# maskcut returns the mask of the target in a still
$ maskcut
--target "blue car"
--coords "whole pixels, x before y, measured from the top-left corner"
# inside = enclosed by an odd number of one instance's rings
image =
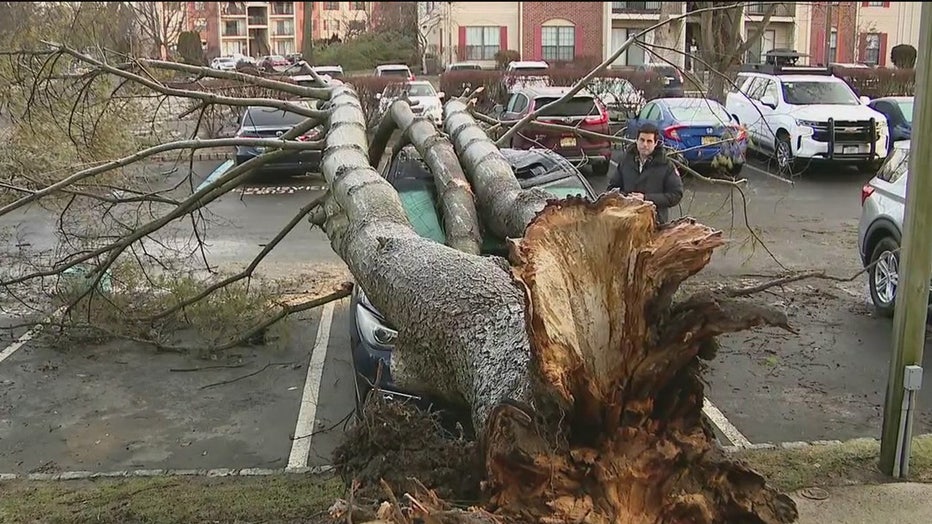
[[[646,123],[654,124],[661,132],[663,144],[677,152],[689,166],[694,168],[711,167],[719,164],[723,158],[728,160],[729,170],[732,175],[739,174],[745,164],[747,145],[747,135],[744,129],[727,111],[724,106],[714,100],[701,98],[663,98],[653,100],[644,105],[637,117],[628,120],[626,134],[628,138],[635,139],[639,128]]]
[[[868,106],[884,115],[886,117],[890,131],[891,139],[888,143],[888,153],[892,151],[894,142],[907,140],[911,140],[912,123],[914,100],[914,96],[893,96],[874,99],[869,102]]]

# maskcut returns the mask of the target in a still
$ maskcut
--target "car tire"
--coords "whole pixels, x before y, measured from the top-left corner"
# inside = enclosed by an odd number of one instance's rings
[[[899,245],[895,239],[889,236],[881,239],[873,248],[869,263],[868,277],[870,295],[877,314],[883,317],[892,317],[894,312],[896,289],[898,283]]]
[[[793,175],[795,171],[796,163],[792,153],[792,149],[789,136],[784,132],[777,135],[774,146],[774,154],[780,174],[784,174]]]

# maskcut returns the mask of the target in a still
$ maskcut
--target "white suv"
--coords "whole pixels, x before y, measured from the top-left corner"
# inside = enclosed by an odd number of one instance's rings
[[[739,73],[736,83],[737,88],[727,94],[725,107],[747,130],[750,148],[775,158],[782,174],[790,174],[812,162],[830,162],[856,166],[864,172],[876,172],[888,152],[889,130],[884,115],[868,107],[866,97],[859,98],[845,81],[831,74],[829,70],[820,68],[759,66],[758,70]]]

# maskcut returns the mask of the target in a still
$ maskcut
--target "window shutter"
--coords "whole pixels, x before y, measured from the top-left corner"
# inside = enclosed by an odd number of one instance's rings
[[[500,51],[504,52],[504,51],[508,50],[508,37],[507,26],[500,26],[499,31],[499,43]]]
[[[535,60],[541,60],[543,55],[542,54],[542,26],[538,26],[534,29],[533,38],[533,47],[532,52]]]
[[[458,31],[458,41],[457,54],[458,60],[462,61],[465,60],[466,54],[466,26],[459,26]]]
[[[867,33],[860,33],[858,39],[858,50],[857,57],[856,61],[861,62],[865,62],[867,54]]]
[[[880,38],[879,53],[878,66],[886,66],[887,58],[887,47],[888,33],[880,33],[879,38]]]

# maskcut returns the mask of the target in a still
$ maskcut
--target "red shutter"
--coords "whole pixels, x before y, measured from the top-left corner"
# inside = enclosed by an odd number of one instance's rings
[[[500,47],[500,51],[504,52],[504,51],[508,50],[508,35],[507,26],[500,26],[500,41],[499,45]]]
[[[866,62],[867,40],[867,33],[859,33],[858,40],[858,49],[857,53],[856,62]]]
[[[532,48],[532,55],[534,60],[542,60],[542,26],[538,26],[534,28]]]
[[[865,1],[860,3],[862,7],[867,7],[869,6],[869,2]]]
[[[465,60],[466,54],[466,27],[461,25],[458,29],[458,39],[457,56],[460,61]]]
[[[574,54],[573,61],[577,60],[584,56],[588,56],[583,52],[583,31],[580,31],[577,25],[574,29]]]
[[[888,2],[883,2],[883,7],[885,8],[889,8],[891,2],[887,1]]]
[[[887,33],[880,33],[879,37],[880,41],[879,57],[878,64],[880,66],[886,66],[887,56],[887,45],[888,37]]]

